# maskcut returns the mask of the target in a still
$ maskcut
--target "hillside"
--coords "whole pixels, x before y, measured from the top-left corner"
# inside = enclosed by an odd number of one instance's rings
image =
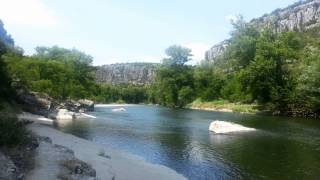
[[[305,1],[301,1],[282,9],[278,9],[269,14],[266,14],[259,18],[255,18],[248,23],[259,29],[263,29],[267,27],[272,29],[276,32],[280,33],[281,32],[292,31],[301,32],[312,29],[316,27],[320,26],[320,0],[307,0]],[[229,43],[228,39],[222,42],[215,45],[205,53],[205,60],[213,60],[224,52]]]

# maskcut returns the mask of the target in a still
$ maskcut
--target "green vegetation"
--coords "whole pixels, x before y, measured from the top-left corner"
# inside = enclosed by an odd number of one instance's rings
[[[158,67],[155,81],[152,85],[104,84],[96,84],[95,79],[95,69],[92,65],[92,56],[75,49],[67,49],[56,46],[50,47],[38,47],[35,54],[31,56],[23,56],[23,50],[14,46],[12,38],[2,29],[0,49],[0,73],[1,77],[0,84],[1,99],[11,99],[14,95],[13,89],[25,89],[45,93],[59,100],[89,98],[101,103],[111,103],[115,102],[128,103],[149,103],[158,104],[174,108],[182,108],[188,106],[208,108],[229,109],[238,112],[256,112],[256,106],[263,110],[267,110],[277,114],[294,115],[313,115],[320,112],[320,42],[319,27],[302,33],[290,32],[276,33],[269,29],[259,30],[247,23],[241,17],[233,23],[234,29],[231,33],[230,44],[224,54],[211,61],[203,61],[197,66],[187,65],[191,58],[191,50],[177,45],[171,46],[165,51],[168,58],[163,59],[163,63]]]
[[[30,140],[28,137],[29,132],[27,131],[22,123],[18,121],[17,116],[16,117],[17,110],[11,107],[13,105],[3,102],[0,105],[0,147],[4,146],[4,145],[8,146],[21,145],[26,143]]]
[[[10,75],[13,79],[15,88],[25,88],[34,91],[46,93],[55,98],[60,99],[72,98],[76,99],[88,97],[93,93],[95,84],[94,79],[93,69],[91,65],[92,61],[92,57],[84,53],[74,49],[70,50],[55,46],[53,47],[40,47],[36,48],[36,53],[32,56],[24,56],[19,53],[9,53],[4,56],[5,61],[8,67],[7,68]]]
[[[136,104],[140,103],[144,103],[148,101],[147,91],[148,87],[147,86],[139,85],[122,84],[118,85],[102,84],[96,87],[96,89],[95,96],[91,98],[97,102],[106,103],[117,103],[121,104],[126,103]]]
[[[320,45],[318,28],[301,33],[291,32],[276,33],[269,29],[259,30],[247,23],[241,17],[235,22],[233,22],[234,29],[231,33],[230,44],[224,54],[212,61],[202,61],[199,66],[189,66],[184,64],[189,60],[190,54],[190,50],[177,46],[170,47],[166,52],[170,58],[164,60],[162,65],[157,72],[157,78],[155,83],[151,89],[151,98],[152,102],[172,107],[183,107],[193,101],[192,107],[227,109],[240,112],[256,112],[256,106],[258,105],[260,109],[267,110],[277,114],[308,116],[312,116],[319,112],[320,108],[320,59]]]
[[[184,64],[189,61],[191,56],[191,50],[178,46],[172,46],[167,49],[166,53],[169,58],[163,60],[163,65],[159,68],[157,72],[157,76],[154,84],[150,91],[149,96],[150,94],[149,100],[153,103],[157,103],[165,106],[172,107],[183,107],[192,101],[194,96],[193,68],[190,67]]]
[[[27,141],[27,135],[28,133],[22,124],[18,120],[16,116],[16,110],[12,107],[14,95],[15,94],[11,86],[11,79],[7,72],[7,66],[2,56],[8,52],[12,51],[14,44],[13,40],[7,33],[3,27],[3,24],[0,19],[0,147],[4,146],[4,145],[8,146],[17,145],[21,144]]]
[[[196,109],[210,110],[217,111],[229,111],[241,113],[257,113],[258,111],[258,106],[254,104],[248,104],[236,103],[232,103],[228,101],[224,100],[217,100],[208,102],[208,101],[203,102],[201,99],[197,99],[187,106],[188,107]]]

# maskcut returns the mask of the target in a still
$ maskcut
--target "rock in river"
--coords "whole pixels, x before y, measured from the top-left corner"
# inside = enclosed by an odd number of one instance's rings
[[[254,131],[257,129],[252,128],[248,128],[241,125],[236,124],[228,122],[220,121],[214,121],[210,124],[209,131],[210,131],[214,132],[218,134],[222,134],[236,132],[243,132],[250,131]]]

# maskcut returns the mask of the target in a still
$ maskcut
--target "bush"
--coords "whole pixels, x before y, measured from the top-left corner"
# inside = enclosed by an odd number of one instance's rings
[[[28,133],[25,127],[22,122],[19,122],[17,117],[14,111],[13,111],[6,105],[5,104],[6,107],[0,105],[0,147],[3,146],[11,146],[23,144],[27,142],[28,138]]]

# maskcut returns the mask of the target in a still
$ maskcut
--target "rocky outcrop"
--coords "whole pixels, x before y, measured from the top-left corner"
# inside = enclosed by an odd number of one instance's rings
[[[90,112],[94,111],[94,102],[90,100],[85,99],[81,99],[77,101],[69,99],[61,103],[56,105],[54,108],[55,109],[66,109],[73,112]]]
[[[29,172],[26,176],[26,179],[46,179],[50,180],[57,179],[80,180],[90,180],[95,179],[96,175],[96,171],[88,164],[76,158],[72,150],[60,145],[53,144],[51,139],[47,137],[38,137],[39,146],[36,150],[35,157],[34,156],[35,161],[35,165],[34,169]]]
[[[58,101],[43,93],[32,92],[24,90],[18,90],[17,93],[17,101],[20,105],[24,111],[43,116],[48,117],[52,114],[56,114],[58,113],[60,109],[65,109],[72,112],[77,113],[90,112],[94,111],[94,102],[90,100],[85,99],[77,100],[79,101],[71,100],[67,100],[62,102]]]
[[[12,161],[6,156],[2,153],[0,151],[0,179],[9,180],[14,180],[23,179],[23,175]]]
[[[50,111],[50,109],[54,103],[52,98],[45,94],[37,93],[24,90],[20,89],[22,90],[17,90],[17,102],[19,103],[23,110],[34,114],[45,116],[47,117]]]
[[[205,55],[205,59],[207,60],[211,60],[215,59],[219,56],[225,51],[229,44],[230,43],[229,40],[225,40],[218,44],[213,46],[210,50],[206,51]]]
[[[256,19],[253,19],[250,23],[259,28],[260,29],[267,27],[274,29],[277,32],[294,31],[301,32],[314,27],[320,25],[320,0],[308,0],[306,1],[302,1],[294,4],[283,9],[278,9],[271,13]]]
[[[153,82],[155,78],[157,64],[151,63],[120,63],[118,64],[105,65],[98,67],[97,66],[96,77],[96,81],[99,83],[123,84],[149,84]]]
[[[269,14],[267,14],[259,18],[254,19],[249,23],[259,29],[263,29],[267,27],[272,29],[276,32],[294,31],[301,32],[316,27],[320,26],[320,0],[307,0],[305,1],[301,1],[294,4],[283,9],[278,9]],[[205,57],[206,60],[213,60],[224,52],[226,48],[229,44],[229,41],[224,41],[216,45],[206,52]]]
[[[1,146],[0,149],[0,180],[23,180],[25,179],[25,175],[34,168],[34,156],[36,152],[35,152],[39,145],[37,138],[37,137],[29,133],[25,139],[29,139],[23,143],[20,144],[13,147]]]

